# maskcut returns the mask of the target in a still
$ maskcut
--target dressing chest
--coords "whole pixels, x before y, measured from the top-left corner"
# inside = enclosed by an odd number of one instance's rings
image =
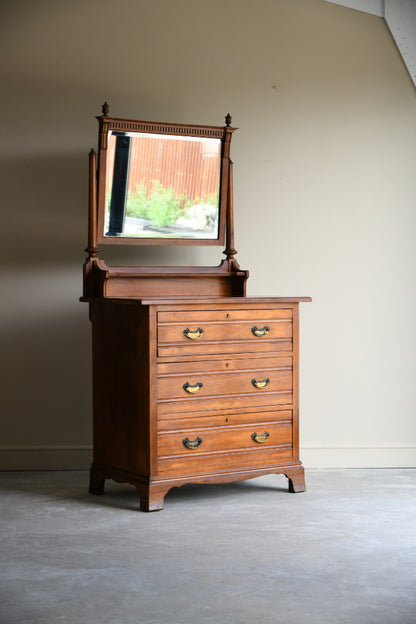
[[[90,474],[90,492],[102,495],[106,478],[133,484],[139,492],[142,511],[162,510],[165,494],[173,487],[189,483],[228,482],[271,473],[283,473],[289,479],[289,492],[305,490],[304,471],[299,458],[298,370],[299,362],[299,302],[310,301],[308,297],[249,298],[244,295],[248,271],[242,271],[236,262],[233,235],[232,166],[229,155],[232,129],[228,115],[225,127],[185,126],[109,118],[106,104],[100,122],[98,173],[95,152],[90,152],[90,207],[88,257],[84,266],[84,301],[89,302],[93,341],[93,462]],[[194,179],[201,170],[206,180],[208,167],[213,169],[218,191],[217,203],[201,202],[201,195],[187,189],[188,204],[176,209],[177,223],[165,226],[144,212],[145,217],[131,217],[132,171],[139,168],[137,179],[143,180],[145,168],[131,162],[135,152],[147,149],[146,141],[134,146],[135,138],[159,140],[157,148],[167,167],[180,169],[178,177],[186,175],[181,163],[192,154],[197,163],[188,175]],[[218,267],[110,267],[97,257],[99,244],[224,244],[226,257]],[[124,175],[121,150],[109,154],[109,135],[130,139]],[[172,147],[172,137],[184,139],[179,157],[166,154]],[[156,193],[141,180],[141,197],[149,203]],[[207,215],[215,204],[217,211],[208,237]],[[202,164],[193,144],[195,138],[202,139]],[[203,140],[216,139],[218,159],[213,167],[213,145]],[[123,232],[127,221],[144,234]],[[170,196],[181,194],[171,176]],[[118,217],[121,224],[119,233],[108,230]],[[159,172],[158,185],[167,185]],[[118,206],[114,196],[121,193]],[[186,153],[188,142],[193,150]]]

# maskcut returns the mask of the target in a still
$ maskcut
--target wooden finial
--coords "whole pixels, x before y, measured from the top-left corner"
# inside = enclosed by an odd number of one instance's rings
[[[226,126],[228,127],[230,126],[232,121],[232,117],[231,117],[230,113],[228,113],[225,118]]]
[[[109,110],[109,106],[107,102],[105,102],[102,106],[102,112],[103,116],[108,116]]]

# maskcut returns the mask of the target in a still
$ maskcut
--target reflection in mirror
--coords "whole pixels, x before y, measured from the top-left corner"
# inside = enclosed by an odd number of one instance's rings
[[[111,131],[108,137],[107,162],[107,183],[106,187],[104,236],[197,239],[218,239],[221,148],[221,139],[212,138]]]

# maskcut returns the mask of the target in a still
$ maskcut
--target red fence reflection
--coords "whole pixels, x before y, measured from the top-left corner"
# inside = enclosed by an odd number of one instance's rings
[[[177,196],[183,195],[195,202],[213,195],[217,196],[219,189],[220,163],[220,142],[213,140],[193,140],[186,137],[170,138],[149,136],[132,137],[131,144],[128,192],[133,194],[140,185],[144,185],[147,190],[151,190],[153,181],[157,180],[166,188],[172,187]],[[111,187],[115,144],[116,137],[110,134],[108,145],[108,170],[110,174],[108,182]]]

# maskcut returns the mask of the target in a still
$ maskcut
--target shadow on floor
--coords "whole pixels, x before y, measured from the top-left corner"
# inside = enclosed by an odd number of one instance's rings
[[[39,471],[37,472],[17,472],[3,473],[0,478],[0,491],[26,492],[59,500],[64,500],[91,506],[111,507],[128,510],[139,510],[140,500],[137,490],[130,484],[118,484],[107,478],[105,485],[105,494],[97,496],[88,493],[89,477],[89,472],[69,471]],[[165,496],[165,505],[171,506],[180,505],[189,500],[196,502],[200,500],[216,500],[220,503],[241,492],[250,490],[253,494],[268,491],[288,494],[287,479],[282,475],[269,475],[251,480],[217,484],[190,484],[172,488]],[[275,484],[278,479],[280,485]]]

